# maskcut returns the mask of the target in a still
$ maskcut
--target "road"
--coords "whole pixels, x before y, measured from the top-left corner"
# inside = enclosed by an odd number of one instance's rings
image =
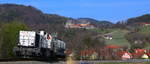
[[[0,64],[77,64],[79,63],[75,63],[75,62],[71,56],[69,56],[68,58],[67,56],[67,61],[32,61],[34,60],[30,61],[21,61],[23,60],[19,61],[1,61]]]

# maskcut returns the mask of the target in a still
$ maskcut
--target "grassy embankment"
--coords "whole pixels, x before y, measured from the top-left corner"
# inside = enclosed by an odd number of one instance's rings
[[[94,31],[99,32],[99,33],[104,35],[105,34],[111,34],[113,39],[111,40],[106,40],[106,44],[109,45],[114,45],[125,46],[129,46],[130,48],[130,46],[129,42],[125,39],[124,35],[129,32],[127,30],[115,29],[107,29],[103,30],[97,29],[91,29]]]
[[[109,45],[114,45],[125,46],[129,46],[130,48],[130,46],[129,42],[125,39],[124,35],[127,33],[128,33],[128,31],[119,29],[115,29],[110,33],[112,36],[112,40],[106,40],[106,44]]]
[[[139,27],[139,31],[140,29],[139,33],[146,35],[150,35],[150,26],[147,26],[143,27]],[[147,43],[146,44],[145,48],[148,49],[150,49],[150,43],[149,42]]]

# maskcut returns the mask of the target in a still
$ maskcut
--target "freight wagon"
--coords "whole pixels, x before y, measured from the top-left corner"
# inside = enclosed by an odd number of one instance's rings
[[[19,34],[19,39],[17,44],[18,45],[13,48],[15,49],[13,49],[16,56],[26,58],[34,57],[47,58],[65,58],[66,55],[65,55],[64,51],[66,50],[66,46],[65,42],[61,40],[56,37],[50,36],[52,35],[43,31],[38,32],[32,31],[20,31]]]

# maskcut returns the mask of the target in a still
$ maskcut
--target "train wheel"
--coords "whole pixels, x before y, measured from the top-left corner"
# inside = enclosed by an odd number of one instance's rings
[[[48,59],[51,55],[50,51],[48,50],[46,50],[45,54]]]

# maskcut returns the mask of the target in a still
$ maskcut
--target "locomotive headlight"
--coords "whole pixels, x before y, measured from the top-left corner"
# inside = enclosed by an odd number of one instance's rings
[[[19,42],[18,45],[21,45]]]

